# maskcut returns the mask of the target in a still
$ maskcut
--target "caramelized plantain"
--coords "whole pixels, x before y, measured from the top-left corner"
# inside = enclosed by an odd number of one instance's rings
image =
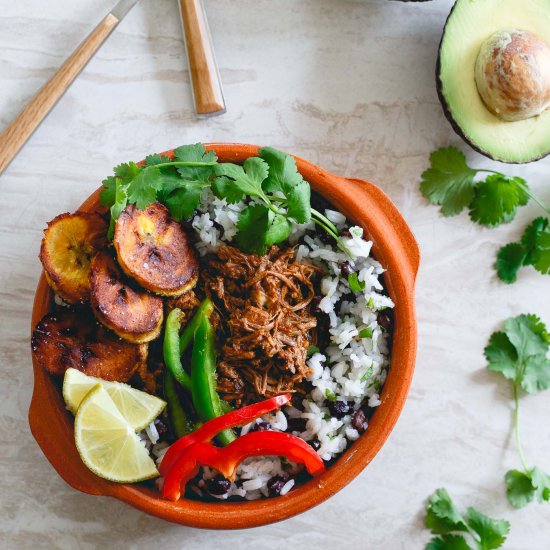
[[[150,341],[158,337],[161,331],[163,319],[163,303],[162,299],[143,290],[135,290],[126,283],[120,269],[109,252],[104,250],[97,253],[91,263],[90,276],[91,291],[90,302],[95,315],[100,322],[112,330],[120,337],[134,343],[141,343]]]
[[[73,214],[65,213],[56,217],[48,223],[44,233],[39,257],[43,265],[48,283],[59,296],[68,303],[73,303],[88,301],[90,292],[89,275],[90,262],[96,252],[106,244],[107,223],[96,213],[77,212]]]
[[[116,223],[114,241],[119,263],[126,274],[138,281],[141,286],[157,294],[165,296],[179,296],[193,287],[196,283],[198,276],[198,261],[194,250],[183,227],[171,218],[167,209],[159,203],[153,203],[143,210],[139,210],[133,205],[128,206],[121,214]]]
[[[132,344],[120,339],[113,333],[98,323],[89,310],[72,310],[66,309],[60,312],[47,314],[37,325],[33,332],[31,343],[33,355],[39,364],[52,375],[62,376],[70,366],[89,375],[112,381],[127,382],[134,373],[146,364],[148,345],[144,344]]]

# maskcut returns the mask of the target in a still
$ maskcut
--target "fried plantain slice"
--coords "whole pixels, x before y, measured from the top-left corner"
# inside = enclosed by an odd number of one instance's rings
[[[101,323],[109,328],[122,338],[134,343],[141,343],[150,341],[158,337],[161,331],[163,319],[163,299],[153,295],[144,290],[135,290],[124,281],[124,276],[110,253],[105,249],[96,254],[91,264],[90,275],[91,292],[90,301],[94,314]]]
[[[107,244],[106,237],[108,225],[97,213],[77,212],[73,214],[65,213],[57,216],[47,224],[41,246],[39,257],[44,269],[48,283],[59,296],[67,302],[72,304],[88,301],[90,292],[89,269],[91,260],[98,250]]]
[[[112,381],[127,382],[134,373],[146,363],[148,344],[132,344],[121,339],[97,322],[89,309],[76,310],[66,309],[61,311],[47,314],[37,325],[32,334],[31,344],[33,356],[46,371],[53,375],[62,376],[70,366],[89,375]]]
[[[194,250],[183,227],[171,218],[167,209],[159,203],[153,203],[143,210],[137,209],[134,204],[129,206],[120,214],[115,227],[114,240],[118,261],[125,273],[134,279],[146,289],[163,296],[179,296],[193,287],[196,283],[198,276],[198,261]]]

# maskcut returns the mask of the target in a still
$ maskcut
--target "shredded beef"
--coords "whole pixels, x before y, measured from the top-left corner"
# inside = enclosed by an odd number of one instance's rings
[[[315,266],[295,261],[293,248],[281,249],[273,245],[265,256],[248,255],[231,246],[221,246],[203,272],[205,292],[215,301],[219,316],[222,320],[218,327],[221,340],[221,349],[218,361],[218,390],[222,397],[238,406],[257,401],[259,397],[269,397],[286,391],[304,393],[301,383],[311,372],[306,364],[307,350],[312,338],[310,331],[316,327],[317,321],[310,311],[310,303],[315,294],[313,278],[319,270]]]

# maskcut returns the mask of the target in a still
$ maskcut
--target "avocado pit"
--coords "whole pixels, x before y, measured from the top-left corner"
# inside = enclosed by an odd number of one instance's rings
[[[478,92],[487,108],[496,116],[504,121],[515,121],[524,120],[539,115],[547,109],[550,104],[550,45],[533,33],[528,31],[514,29],[512,30],[499,30],[488,37],[482,44],[476,59],[475,70],[475,79]]]

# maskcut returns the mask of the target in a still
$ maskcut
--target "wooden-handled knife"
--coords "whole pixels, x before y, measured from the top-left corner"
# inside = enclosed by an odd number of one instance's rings
[[[182,19],[190,75],[191,77],[195,110],[201,116],[213,116],[225,113],[225,105],[221,81],[215,59],[214,51],[202,0],[179,0],[180,11]]]
[[[89,34],[58,70],[37,93],[0,135],[0,174],[2,173],[57,102],[107,38],[138,0],[120,0],[116,5]]]

